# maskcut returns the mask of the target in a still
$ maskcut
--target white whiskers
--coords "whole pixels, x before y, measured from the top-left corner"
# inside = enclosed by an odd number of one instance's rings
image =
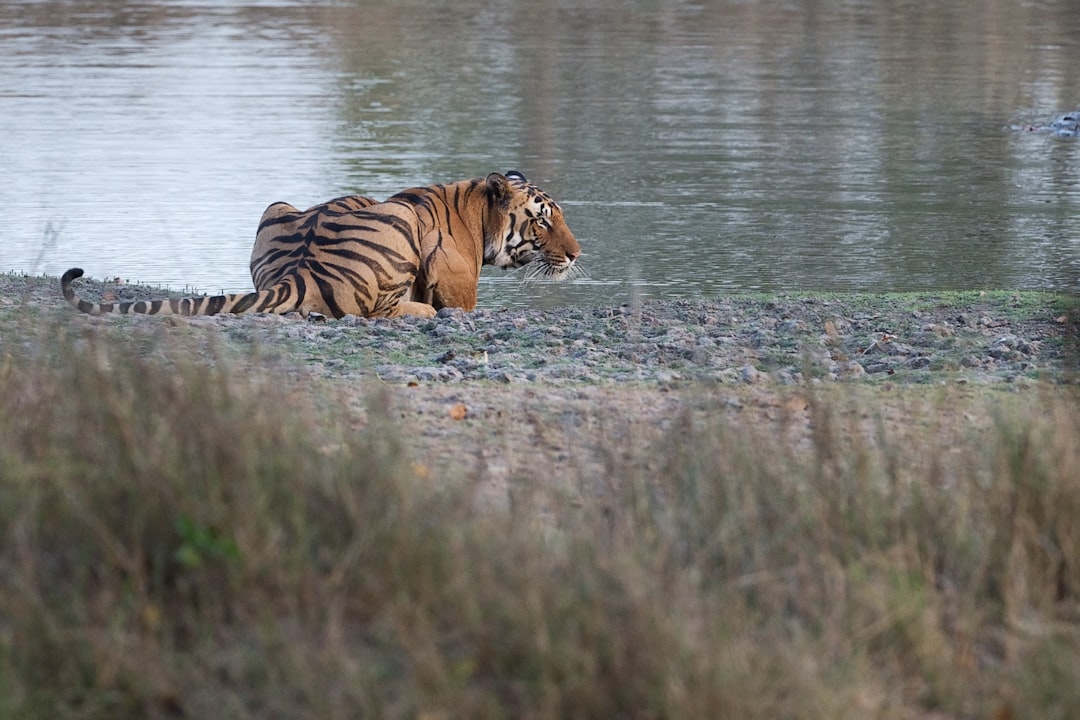
[[[530,284],[536,282],[559,282],[573,279],[589,277],[587,272],[577,261],[565,269],[550,264],[542,260],[537,260],[525,266],[524,271],[523,284]]]

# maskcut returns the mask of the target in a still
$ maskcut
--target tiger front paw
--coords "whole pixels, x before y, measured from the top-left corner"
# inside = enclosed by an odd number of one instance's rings
[[[412,301],[405,301],[398,304],[395,316],[408,315],[424,318],[434,318],[436,315],[436,310],[432,305],[424,303]]]

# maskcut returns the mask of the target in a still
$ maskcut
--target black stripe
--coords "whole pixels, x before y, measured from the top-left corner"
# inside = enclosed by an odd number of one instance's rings
[[[366,316],[370,314],[372,307],[371,294],[365,291],[363,297],[359,291],[355,291],[352,298],[363,316]]]
[[[329,231],[346,233],[351,232],[377,232],[382,228],[371,226],[374,225],[389,226],[404,234],[411,233],[411,225],[405,220],[393,215],[364,214],[356,217],[356,221],[352,223],[345,223],[330,221],[322,222],[322,228]],[[339,240],[335,238],[316,237],[311,239],[334,242]]]
[[[266,266],[276,264],[286,258],[295,259],[292,252],[287,252],[278,250],[268,252],[257,261],[251,264],[251,268],[253,272],[258,272],[266,269]]]
[[[221,312],[225,304],[227,297],[218,295],[206,299],[204,311],[206,315],[215,315]]]
[[[388,257],[386,252],[382,252],[382,262],[372,256],[357,254],[350,259],[365,266],[375,274],[378,283],[381,287],[396,274],[412,277],[418,269],[418,262],[403,258],[395,253],[398,259]],[[330,269],[336,270],[339,275],[346,273],[356,275],[354,270],[329,262],[310,262],[309,266],[313,273],[321,273],[325,275],[330,275]],[[362,278],[355,276],[353,283],[362,282]]]
[[[389,198],[387,202],[395,202],[414,205],[420,205],[424,203],[425,195],[419,192],[409,191],[404,191]]]
[[[404,255],[396,250],[377,243],[365,241],[357,241],[356,244],[368,249],[372,252],[382,256],[388,262],[396,266],[408,265],[417,263],[419,259],[419,254],[408,256]],[[370,253],[363,253],[356,250],[344,248],[340,249],[328,249],[324,255],[329,258],[362,262],[370,257]]]
[[[271,245],[281,245],[302,244],[306,238],[307,232],[301,231],[297,231],[290,234],[283,234],[273,237],[270,241]]]
[[[326,306],[335,319],[343,317],[345,313],[338,303],[334,294],[334,285],[325,281],[320,275],[312,275],[317,286],[321,296]]]
[[[278,284],[272,288],[255,294],[255,299],[256,303],[253,310],[255,312],[275,312],[280,304],[282,299],[287,296],[288,288],[286,284]]]
[[[298,274],[293,278],[295,287],[291,288],[295,293],[296,299],[296,303],[299,304],[302,298],[306,297],[307,291],[307,281],[303,276]],[[289,286],[283,286],[282,294],[285,295],[290,290]]]
[[[330,201],[323,207],[319,209],[320,213],[326,214],[341,215],[353,213],[376,204],[374,200],[367,198],[360,199],[358,196],[348,196]]]
[[[268,311],[278,313],[298,309],[300,303],[306,294],[306,286],[303,276],[297,274],[290,276],[291,282],[283,280],[270,289],[250,295],[252,303],[257,303],[255,307],[256,312]],[[248,309],[245,304],[244,310]]]
[[[303,291],[304,284],[301,277],[296,276],[292,278],[292,282],[284,281],[276,285],[257,309],[261,311],[267,311],[279,314],[297,309],[304,296]],[[298,290],[294,295],[294,285]]]
[[[319,213],[312,213],[304,217],[302,221],[298,225],[298,230],[305,232],[312,232],[316,226],[320,218]]]
[[[446,210],[444,220],[447,231],[452,227],[452,210],[450,204],[445,205]],[[455,196],[453,204],[453,211],[460,215],[461,200],[460,197],[460,189],[455,190]]]
[[[517,227],[518,223],[516,215],[513,213],[509,213],[508,218],[510,222],[510,225],[508,233],[504,239],[504,244],[509,242],[517,232]]]
[[[295,270],[301,258],[309,252],[307,247],[303,245],[298,245],[290,250],[280,249],[269,251],[263,255],[260,259],[251,265],[251,272],[258,288],[265,288],[275,284],[287,274]],[[270,267],[280,263],[278,267]]]
[[[379,232],[383,229],[369,224],[330,222],[321,223],[321,228],[324,232],[344,234],[354,233]],[[348,237],[332,237],[324,234],[310,236],[307,240],[313,244],[321,245],[338,243],[348,241]],[[377,223],[384,225],[391,225],[390,221],[385,218],[374,219],[365,217],[364,222]]]
[[[254,305],[260,295],[257,291],[256,293],[249,293],[242,296],[235,302],[230,310],[231,313],[239,314],[244,312]]]
[[[333,265],[326,268],[328,276],[332,268],[337,274],[336,278],[342,285],[346,285],[355,289],[362,288],[368,288],[373,285],[376,291],[391,278],[390,274],[385,272],[382,268],[362,262],[363,267],[376,276],[374,284],[360,269],[350,266]]]
[[[261,233],[265,229],[284,224],[291,223],[297,220],[302,215],[299,213],[294,213],[290,212],[283,215],[274,217],[261,222],[258,227],[257,233]]]
[[[344,240],[334,240],[319,244],[323,254],[341,257],[351,257],[359,259],[359,255],[356,250],[351,248],[358,246],[367,248],[373,252],[382,255],[392,255],[400,259],[408,257],[392,247],[391,241],[383,240],[370,240],[365,237],[348,237]],[[401,239],[409,249],[409,255],[420,258],[420,241],[413,231],[413,227],[406,222],[400,221],[399,226],[392,228],[401,234]]]

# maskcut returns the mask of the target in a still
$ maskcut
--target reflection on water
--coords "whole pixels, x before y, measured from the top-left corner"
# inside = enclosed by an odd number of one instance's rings
[[[1069,3],[959,2],[712,3],[516,2],[392,3],[249,2],[218,5],[163,0],[53,1],[8,2],[0,6],[0,199],[6,209],[0,268],[56,274],[77,263],[90,274],[213,290],[250,288],[247,264],[257,219],[266,205],[281,198],[303,207],[351,191],[383,197],[404,187],[518,168],[560,200],[584,249],[589,278],[559,285],[521,284],[521,275],[484,271],[481,305],[624,302],[629,296],[686,297],[742,290],[828,289],[885,290],[988,287],[1080,290],[1080,141],[1009,130],[1010,124],[1043,122],[1080,105],[1075,63],[1080,43],[1080,16]]]

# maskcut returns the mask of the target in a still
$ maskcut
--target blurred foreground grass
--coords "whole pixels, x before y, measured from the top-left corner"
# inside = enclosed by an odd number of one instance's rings
[[[572,479],[581,492],[571,500],[538,485],[504,509],[476,505],[475,477],[415,477],[405,429],[380,414],[375,394],[367,427],[356,430],[335,398],[299,390],[267,372],[239,373],[223,360],[199,361],[182,340],[123,342],[106,330],[44,332],[40,340],[7,346],[0,374],[0,718],[723,718],[1075,718],[1080,714],[1080,418],[1074,386],[1056,386],[986,403],[994,427],[974,433],[955,422],[893,437],[883,426],[871,439],[848,426],[837,396],[809,390],[813,432],[808,447],[787,446],[767,430],[689,416],[658,443],[641,447],[635,458],[613,452],[604,473]]]

